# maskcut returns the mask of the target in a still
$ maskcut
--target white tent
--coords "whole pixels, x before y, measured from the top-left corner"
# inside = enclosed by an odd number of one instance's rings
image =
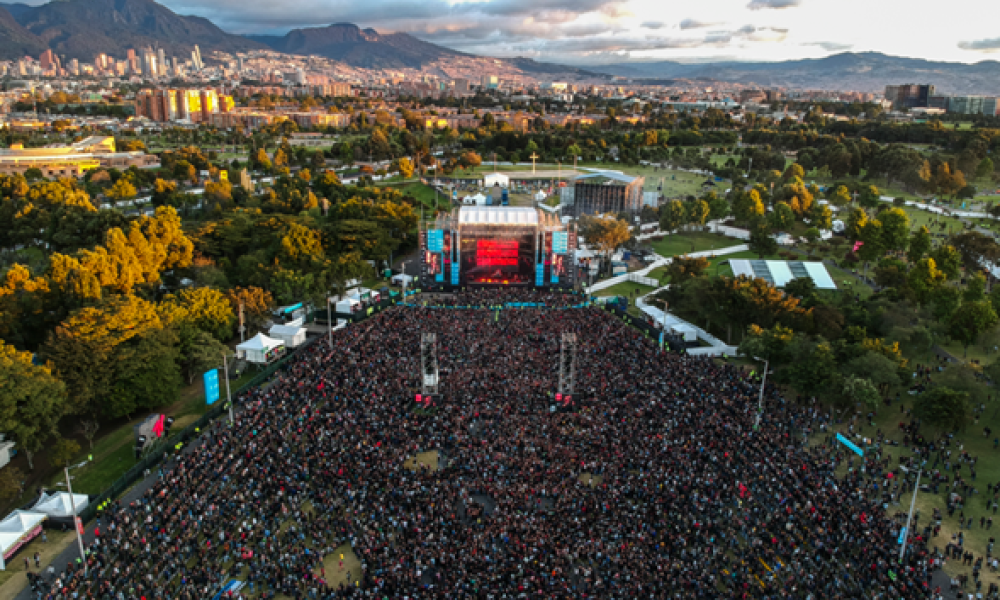
[[[484,176],[484,187],[492,187],[494,186],[509,187],[509,176],[501,173],[489,173]]]
[[[534,196],[535,201],[541,201],[545,200],[547,196],[544,191],[539,190]]]
[[[284,342],[280,340],[270,338],[262,333],[258,333],[255,337],[241,344],[236,347],[238,357],[243,358],[249,362],[259,364],[267,364],[272,357],[272,353],[277,349],[284,346]]]
[[[409,287],[412,283],[414,277],[406,274],[400,273],[392,276],[392,283],[399,285],[401,285],[404,283]]]
[[[348,297],[342,300],[338,301],[335,307],[335,311],[339,314],[350,314],[361,310],[361,303],[357,299]]]
[[[299,326],[294,326],[290,325],[274,325],[269,329],[268,334],[271,338],[282,341],[286,347],[293,348],[298,346],[305,342],[306,338],[306,328]]]
[[[6,560],[12,557],[17,550],[34,538],[41,534],[43,521],[47,519],[46,515],[38,512],[15,510],[0,523],[0,569],[6,570]]]
[[[32,508],[31,511],[42,513],[52,518],[67,518],[73,515],[74,502],[77,515],[89,504],[89,497],[84,494],[73,494],[73,502],[70,501],[70,494],[67,492],[58,492],[51,494],[43,494]]]

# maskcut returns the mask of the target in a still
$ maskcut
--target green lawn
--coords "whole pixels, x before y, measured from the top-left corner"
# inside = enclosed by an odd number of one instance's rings
[[[607,288],[595,291],[594,295],[599,297],[624,296],[630,299],[647,294],[655,290],[657,288],[632,282],[623,282]]]
[[[657,254],[666,258],[670,257],[715,249],[721,249],[739,245],[743,242],[725,236],[703,231],[692,231],[665,235],[662,240],[648,240],[647,242]]]

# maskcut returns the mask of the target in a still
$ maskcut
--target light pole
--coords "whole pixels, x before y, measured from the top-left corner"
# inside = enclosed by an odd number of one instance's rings
[[[224,370],[227,394],[227,402],[229,411],[230,425],[234,424],[234,415],[231,397],[230,386],[228,372],[228,357],[225,351],[223,351]]]
[[[922,472],[922,467],[918,462],[918,474],[911,502],[911,505],[907,519],[906,525],[902,533],[903,538],[899,558],[901,564],[904,559],[905,551],[907,543],[910,526],[914,511],[917,494],[919,487],[919,483]]]
[[[759,429],[759,424],[763,408],[763,398],[769,364],[769,359],[764,359],[764,371],[761,385],[759,393],[758,409],[755,421],[754,428],[755,431]],[[755,356],[754,359],[760,361],[761,359]]]
[[[406,302],[406,295],[407,277],[405,272],[406,266],[410,261],[401,261],[401,274],[402,294],[402,298],[404,305]]]
[[[332,322],[331,301],[331,297],[327,295],[326,303],[327,307],[328,319],[328,339],[331,350],[332,348]]]
[[[74,520],[74,526],[78,548],[80,553],[80,558],[83,565],[85,577],[88,575],[87,561],[80,530],[82,524],[80,520],[77,512],[71,484],[71,479],[69,474],[69,470],[81,467],[90,461],[84,461],[75,465],[64,467],[64,472]]]

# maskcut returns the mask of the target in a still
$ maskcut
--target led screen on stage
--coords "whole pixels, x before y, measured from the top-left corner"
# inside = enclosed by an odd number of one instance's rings
[[[487,240],[481,239],[476,241],[476,267],[493,267],[518,266],[518,258],[519,244],[517,240],[502,239],[500,240]]]

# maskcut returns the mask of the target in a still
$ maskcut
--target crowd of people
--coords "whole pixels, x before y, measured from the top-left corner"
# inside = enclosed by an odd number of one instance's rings
[[[769,388],[757,427],[759,382],[746,371],[687,354],[663,352],[650,339],[598,307],[493,310],[508,301],[578,304],[579,296],[477,292],[454,305],[488,307],[473,309],[396,307],[336,333],[331,347],[325,337],[299,353],[270,385],[241,397],[234,424],[218,422],[165,464],[159,479],[137,502],[112,504],[99,518],[100,535],[88,550],[87,567],[69,564],[42,598],[212,599],[228,580],[243,581],[243,597],[338,598],[932,598],[933,557],[920,538],[913,538],[903,564],[898,563],[900,524],[877,492],[890,464],[876,456],[839,479],[834,470],[848,459],[840,445],[804,443],[806,433],[829,425],[828,416],[815,404],[789,402]],[[415,394],[420,393],[420,333],[437,333],[441,392],[432,410],[415,410]],[[576,405],[570,410],[555,405],[561,333],[577,333]],[[362,563],[347,581],[335,549],[348,542]],[[436,450],[438,469],[412,465],[413,456]]]

